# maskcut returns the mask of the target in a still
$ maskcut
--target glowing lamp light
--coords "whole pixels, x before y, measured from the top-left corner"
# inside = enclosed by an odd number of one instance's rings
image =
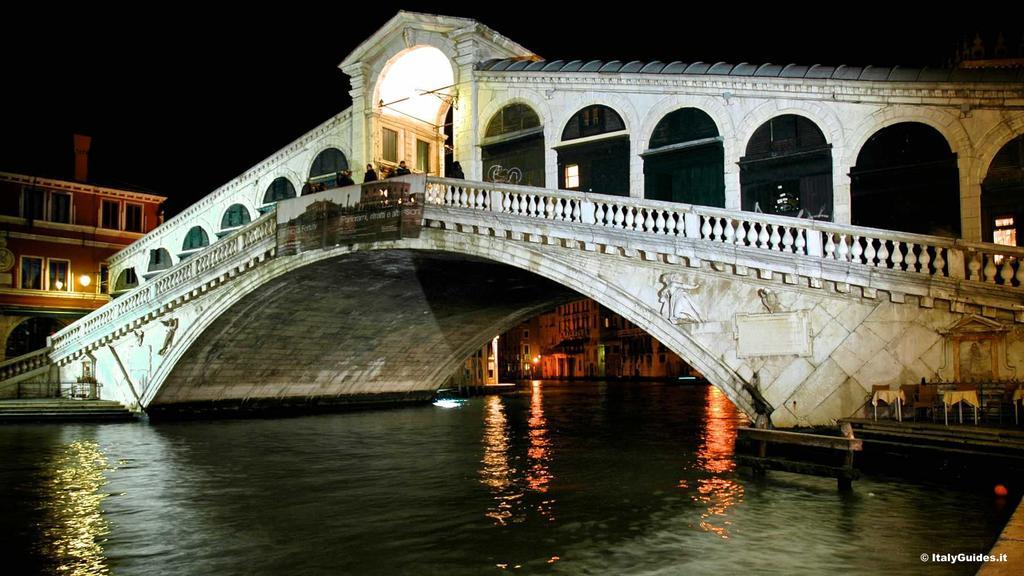
[[[62,281],[58,279],[55,283],[55,287],[57,291],[63,290],[64,285],[63,281]]]
[[[532,361],[534,364],[538,364],[541,358],[540,355],[533,357]]]
[[[88,287],[91,283],[91,277],[88,275],[80,275],[79,280],[80,284],[84,287]]]

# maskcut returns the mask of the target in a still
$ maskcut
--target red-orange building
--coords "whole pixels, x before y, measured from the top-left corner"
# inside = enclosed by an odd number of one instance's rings
[[[162,196],[71,181],[0,172],[0,351],[4,358],[12,358],[44,346],[48,335],[109,301],[106,259],[159,225]],[[81,153],[82,148],[88,149],[88,142],[75,139],[80,157],[76,162],[76,178],[86,179],[85,159]]]

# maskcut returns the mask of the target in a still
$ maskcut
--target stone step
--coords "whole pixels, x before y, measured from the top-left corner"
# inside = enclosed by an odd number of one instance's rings
[[[15,422],[60,422],[73,421],[77,422],[92,421],[130,421],[135,419],[135,415],[130,412],[126,407],[119,403],[111,401],[90,401],[56,400],[48,399],[46,400],[24,400],[0,402],[0,422],[10,423]]]

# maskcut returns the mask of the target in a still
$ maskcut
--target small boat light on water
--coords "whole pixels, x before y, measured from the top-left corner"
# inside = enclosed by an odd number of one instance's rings
[[[682,376],[678,377],[678,380],[687,380],[689,381],[696,380],[696,377],[690,376]]]
[[[442,408],[456,408],[462,405],[466,401],[462,399],[438,399],[433,402],[433,405]]]

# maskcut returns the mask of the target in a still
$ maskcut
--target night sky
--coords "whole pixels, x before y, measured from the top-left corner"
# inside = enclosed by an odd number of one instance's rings
[[[305,7],[293,2],[277,5],[275,10],[212,14],[208,8],[166,8],[153,14],[151,4],[131,4],[146,14],[96,7],[55,9],[9,22],[0,38],[3,101],[0,110],[0,170],[69,178],[72,167],[72,134],[77,131],[93,136],[90,179],[96,183],[124,186],[169,196],[168,210],[172,215],[349,105],[347,78],[336,66],[357,45],[401,9],[475,18],[545,58],[777,63],[929,66],[946,66],[962,37],[1004,29],[1014,51],[1020,38],[1020,8],[1015,18],[970,16],[951,13],[945,21],[879,10],[863,3],[819,5],[810,12],[748,11],[737,24],[741,5],[729,3],[721,12],[640,8],[624,14],[597,7],[552,12],[553,2],[533,7],[525,3],[485,9],[419,2],[372,2],[366,7]]]

